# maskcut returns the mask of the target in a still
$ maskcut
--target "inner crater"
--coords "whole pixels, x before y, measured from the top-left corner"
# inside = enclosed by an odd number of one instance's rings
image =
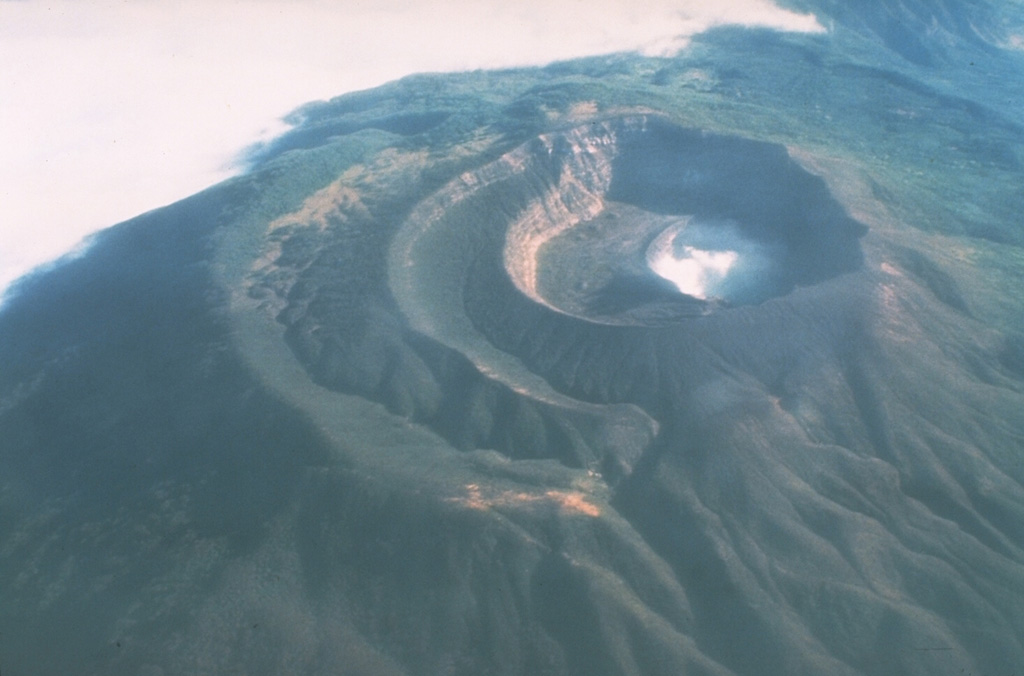
[[[535,300],[564,313],[608,324],[658,324],[744,305],[757,304],[856,269],[863,265],[859,239],[867,229],[849,217],[819,176],[812,175],[791,158],[784,146],[682,128],[657,118],[643,118],[598,126],[590,135],[585,128],[549,137],[535,150],[557,164],[552,189],[534,208],[523,209],[507,230],[504,265],[516,286]]]

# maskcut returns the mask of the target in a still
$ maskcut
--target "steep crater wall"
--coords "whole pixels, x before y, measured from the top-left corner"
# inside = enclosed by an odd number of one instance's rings
[[[709,312],[717,308],[757,303],[853,270],[863,265],[858,239],[866,229],[847,215],[821,179],[796,164],[782,146],[681,128],[657,118],[639,117],[575,129],[563,134],[546,136],[523,153],[519,166],[536,173],[548,185],[508,223],[502,263],[518,289],[532,299],[560,311],[605,323],[645,323]]]

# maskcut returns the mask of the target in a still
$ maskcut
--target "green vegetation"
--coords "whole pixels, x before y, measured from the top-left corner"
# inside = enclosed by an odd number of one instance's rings
[[[834,26],[830,34],[800,36],[727,28],[706,32],[675,59],[614,55],[527,69],[413,77],[297,110],[297,129],[253,153],[251,173],[99,234],[87,254],[23,282],[0,316],[0,666],[6,674],[294,673],[299,674],[875,674],[1010,673],[1024,663],[1024,303],[1018,291],[1024,268],[1024,115],[1019,108],[1022,56],[999,46],[1020,19],[1020,3],[948,2],[938,14],[916,1],[793,2]],[[782,280],[753,302],[729,306],[682,297],[646,269],[640,254],[654,237],[692,213],[733,226],[779,255]]]

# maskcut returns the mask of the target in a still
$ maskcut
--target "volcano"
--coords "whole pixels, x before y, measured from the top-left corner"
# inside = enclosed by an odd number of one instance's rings
[[[712,29],[671,59],[622,54],[508,71],[416,76],[300,109],[294,130],[255,151],[249,173],[95,235],[84,251],[18,283],[0,311],[0,666],[5,674],[441,674],[716,675],[1013,673],[1024,665],[1024,333],[1022,320],[1024,117],[1013,101],[1023,61],[1013,41],[1016,12],[977,2],[928,7],[879,0],[836,8],[830,3],[791,3],[832,26],[825,36],[730,28]]]

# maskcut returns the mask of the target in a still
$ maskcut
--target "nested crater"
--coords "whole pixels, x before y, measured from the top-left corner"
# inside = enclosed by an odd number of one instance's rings
[[[545,138],[532,151],[542,157],[522,158],[520,166],[533,164],[545,186],[508,224],[503,265],[520,291],[557,311],[595,321],[614,324],[661,323],[735,306],[755,304],[856,269],[863,264],[859,241],[866,228],[848,216],[821,179],[797,165],[783,146],[681,128],[656,118],[634,118],[577,129]]]
[[[458,352],[489,377],[545,405],[577,411],[607,422],[582,435],[596,446],[608,443],[607,429],[621,430],[636,443],[613,442],[633,458],[657,427],[638,409],[584,405],[564,391],[581,389],[584,374],[600,381],[603,371],[574,370],[557,389],[547,380],[549,367],[570,368],[570,351],[585,347],[611,364],[622,356],[619,352],[651,354],[650,364],[659,361],[662,347],[628,347],[620,341],[655,340],[654,334],[616,331],[615,326],[684,326],[689,318],[711,314],[728,322],[731,313],[854,270],[863,265],[859,241],[866,228],[850,218],[832,196],[823,180],[797,165],[783,146],[685,129],[655,117],[639,116],[598,122],[540,136],[489,163],[459,176],[416,205],[393,239],[388,252],[389,289],[411,328]],[[611,389],[597,384],[584,397],[593,404],[609,400]],[[743,311],[744,325],[757,318]],[[822,295],[804,300],[820,305]]]

